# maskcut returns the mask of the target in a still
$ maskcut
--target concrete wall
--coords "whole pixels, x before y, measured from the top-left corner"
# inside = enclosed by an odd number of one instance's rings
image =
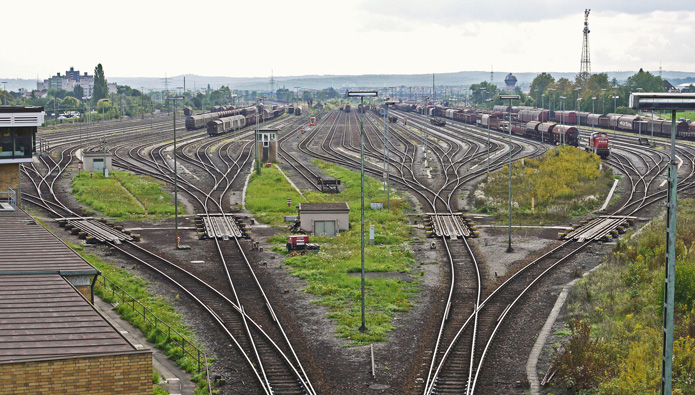
[[[301,220],[300,229],[306,232],[313,232],[313,221],[336,221],[336,227],[338,231],[347,231],[349,228],[349,213],[337,213],[331,212],[313,213],[301,212],[300,215]]]
[[[83,171],[87,171],[89,172],[93,171],[93,158],[104,160],[104,156],[101,154],[95,154],[89,153],[91,154],[83,154]],[[105,165],[109,172],[113,171],[112,170],[112,157],[110,153],[107,152]]]
[[[17,200],[18,205],[21,204],[20,191],[20,180],[19,175],[20,163],[11,163],[9,164],[0,164],[0,194],[0,198],[5,199],[7,198],[6,192],[8,191],[8,188],[13,188],[17,193]]]
[[[0,364],[0,394],[14,395],[25,394],[62,394],[66,395],[79,394],[134,394],[151,395],[153,391],[152,376],[152,356],[150,352],[78,358],[73,358],[31,362]]]

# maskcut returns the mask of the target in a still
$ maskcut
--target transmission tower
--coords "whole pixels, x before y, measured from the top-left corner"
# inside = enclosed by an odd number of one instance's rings
[[[581,60],[580,75],[587,76],[591,74],[591,65],[589,47],[589,42],[588,35],[590,32],[589,27],[588,20],[590,9],[585,9],[585,17],[583,33],[582,55]]]
[[[273,74],[273,70],[271,68],[270,86],[271,93],[271,97],[274,93],[275,95],[275,90],[274,88],[275,82]]]

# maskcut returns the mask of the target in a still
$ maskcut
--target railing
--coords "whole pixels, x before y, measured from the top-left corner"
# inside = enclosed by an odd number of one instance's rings
[[[9,187],[7,192],[0,192],[0,196],[4,195],[8,197],[4,198],[4,199],[0,198],[0,202],[5,202],[9,203],[12,207],[12,208],[16,210],[17,206],[17,195],[16,190],[13,189]]]
[[[159,331],[164,334],[167,334],[169,340],[180,345],[182,352],[180,359],[184,358],[187,354],[193,359],[197,361],[197,372],[201,373],[201,362],[204,364],[209,392],[212,395],[208,368],[207,355],[203,352],[191,342],[165,322],[160,319],[149,309],[111,280],[103,275],[98,277],[95,285],[99,284],[103,286],[105,296],[110,288],[112,300],[117,297],[121,300],[121,304],[132,309],[136,313],[141,313],[142,318],[150,324],[154,329]],[[141,311],[136,307],[140,306]],[[98,281],[101,277],[101,283]]]

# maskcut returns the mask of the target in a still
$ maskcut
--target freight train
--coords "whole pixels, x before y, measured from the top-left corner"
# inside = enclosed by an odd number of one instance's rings
[[[553,122],[543,122],[535,121],[523,122],[513,121],[511,130],[513,134],[546,142],[557,144],[566,144],[577,147],[579,143],[579,131],[575,126],[558,124]],[[504,132],[510,130],[505,128]],[[508,124],[508,121],[504,123]]]
[[[261,122],[276,118],[285,113],[285,109],[283,105],[274,109],[264,109],[262,115],[259,113],[249,113],[248,115],[238,114],[210,120],[206,125],[208,134],[211,136],[215,136],[238,130],[248,125],[253,125],[257,122]]]
[[[257,106],[253,106],[221,111],[188,116],[185,120],[185,123],[187,130],[194,130],[203,128],[211,121],[216,119],[238,115],[246,116],[256,114],[263,108],[261,104]]]
[[[508,118],[511,112],[512,121],[523,121],[553,122],[570,125],[580,125],[588,127],[596,127],[636,133],[646,133],[651,135],[652,131],[656,137],[670,137],[671,129],[671,120],[613,113],[605,114],[596,114],[587,112],[567,111],[555,111],[525,106],[494,106],[491,111],[484,111],[468,108],[458,108],[454,109],[431,105],[425,106],[419,105],[414,109],[419,113],[432,117],[442,117],[474,124],[484,113],[501,118]],[[676,122],[676,128],[677,138],[695,140],[695,122],[691,123],[681,119]],[[396,105],[396,109],[404,109],[409,107]]]

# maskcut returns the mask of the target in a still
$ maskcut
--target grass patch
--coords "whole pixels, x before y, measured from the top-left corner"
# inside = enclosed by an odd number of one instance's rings
[[[316,303],[330,308],[329,317],[338,324],[338,336],[350,340],[349,345],[362,345],[386,340],[388,332],[394,329],[392,322],[396,312],[404,312],[412,309],[414,296],[419,290],[419,281],[408,282],[385,278],[367,278],[365,282],[366,301],[365,312],[368,332],[362,333],[357,330],[361,325],[361,277],[348,274],[361,272],[360,229],[360,174],[322,161],[316,161],[317,166],[330,176],[340,180],[344,191],[339,194],[304,193],[310,202],[347,202],[351,209],[349,217],[350,229],[333,238],[312,236],[310,241],[320,243],[321,251],[317,254],[287,257],[284,261],[291,273],[305,280],[308,286],[304,290],[321,298]],[[386,202],[386,193],[381,182],[365,177],[365,222],[366,234],[370,225],[375,225],[375,245],[365,245],[365,269],[369,272],[392,272],[407,273],[419,278],[420,272],[415,271],[413,253],[408,243],[411,237],[411,232],[405,212],[407,202],[392,192],[390,199],[391,210],[369,210],[370,202]],[[288,210],[286,200],[291,189],[285,178],[265,168],[261,177],[254,176],[247,190],[247,206],[257,218],[267,220],[271,224],[278,226],[283,215],[296,215],[294,207]],[[269,240],[278,245],[277,251],[283,251],[288,234],[279,234]]]
[[[284,221],[284,216],[298,215],[295,207],[301,202],[307,202],[287,181],[283,175],[275,166],[269,168],[263,168],[260,177],[255,171],[249,182],[245,204],[247,209],[253,213],[258,220],[276,227],[282,227],[288,225]],[[289,208],[286,201],[288,198],[293,201]]]
[[[165,322],[188,340],[197,343],[193,334],[187,325],[183,323],[182,316],[175,311],[165,298],[152,295],[146,288],[148,283],[141,278],[100,258],[96,255],[85,253],[83,246],[79,245],[71,245],[82,257],[99,270],[107,277],[149,309],[152,313]],[[141,330],[149,342],[162,351],[180,367],[191,374],[197,374],[197,361],[183,352],[179,344],[171,340],[166,333],[156,328],[143,318],[141,312],[136,312],[123,304],[118,304],[115,308],[122,318]],[[112,296],[112,290],[104,287],[102,282],[98,282],[95,288],[95,294],[108,303],[121,302],[120,298]],[[207,394],[207,381],[199,374],[194,376],[193,381],[197,382],[196,394]],[[155,377],[153,372],[153,382]]]
[[[145,217],[146,207],[148,215],[161,216],[174,215],[174,206],[172,197],[162,189],[162,184],[151,177],[134,175],[127,172],[113,171],[108,178],[104,178],[103,174],[97,173],[90,177],[90,172],[81,172],[73,179],[72,186],[74,195],[81,203],[85,204],[107,216],[125,219],[139,219]],[[180,207],[180,215],[184,210]]]
[[[575,391],[585,390],[589,393],[614,394],[658,393],[660,389],[662,338],[662,318],[665,254],[665,222],[663,216],[644,227],[638,235],[626,241],[620,241],[605,264],[578,282],[569,299],[568,309],[571,319],[571,334],[554,358],[558,373],[559,382]],[[695,200],[685,199],[678,203],[675,286],[673,384],[673,394],[695,394]],[[593,372],[592,377],[581,373]]]
[[[604,165],[604,171],[598,170],[602,161],[597,155],[581,150],[581,167],[578,168],[578,157],[577,148],[566,146],[550,150],[538,159],[526,159],[512,163],[512,216],[516,222],[527,224],[557,223],[589,212],[601,205],[613,183],[613,172]],[[509,191],[508,187],[509,167],[505,167],[489,175],[474,191],[474,202],[477,211],[494,215],[499,220],[506,219],[509,214]]]

